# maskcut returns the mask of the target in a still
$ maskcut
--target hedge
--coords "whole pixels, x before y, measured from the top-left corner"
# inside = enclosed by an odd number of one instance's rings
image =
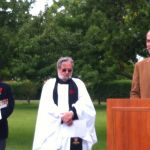
[[[96,87],[89,88],[89,91],[92,96],[93,99],[97,99],[99,101],[105,101],[109,98],[129,98],[130,94],[131,84],[131,80],[114,80],[116,81],[106,82],[104,84],[104,82],[100,84],[95,86]]]
[[[17,100],[30,100],[39,99],[41,91],[41,85],[40,83],[36,83],[29,80],[24,80],[22,81],[10,81],[8,82],[11,86],[14,97]]]
[[[131,85],[131,80],[114,80],[116,81],[101,83],[96,85],[92,87],[88,87],[88,90],[93,100],[104,101],[106,101],[107,98],[128,98],[129,96]],[[13,91],[14,97],[14,98],[18,100],[22,100],[39,99],[40,98],[41,90],[41,89],[43,85],[41,83],[37,83],[27,80],[23,80],[25,81],[11,81],[7,82],[11,85]]]

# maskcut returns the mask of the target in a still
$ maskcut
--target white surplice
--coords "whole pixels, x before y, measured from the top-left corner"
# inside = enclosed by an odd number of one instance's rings
[[[37,118],[34,137],[33,146],[32,150],[70,150],[70,137],[79,137],[83,139],[83,150],[90,150],[92,149],[92,145],[96,143],[97,139],[95,129],[95,122],[96,112],[90,97],[84,84],[80,79],[72,78],[73,80],[76,84],[78,88],[78,98],[79,98],[75,104],[73,104],[73,108],[74,106],[77,112],[78,120],[74,120],[72,125],[70,126],[61,123],[61,113],[68,111],[69,111],[68,100],[68,85],[64,84],[59,84],[58,82],[58,106],[54,103],[53,96],[53,91],[56,80],[54,77],[53,79],[49,79],[44,85],[42,91]]]

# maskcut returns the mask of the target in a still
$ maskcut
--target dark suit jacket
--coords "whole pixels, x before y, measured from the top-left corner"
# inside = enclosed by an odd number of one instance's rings
[[[0,139],[6,139],[8,136],[8,123],[7,119],[13,111],[14,107],[14,98],[13,98],[11,89],[9,85],[5,83],[1,82],[0,83],[0,104],[3,105],[1,104],[5,101],[9,102],[8,103],[6,107],[0,109],[2,118],[0,121]]]

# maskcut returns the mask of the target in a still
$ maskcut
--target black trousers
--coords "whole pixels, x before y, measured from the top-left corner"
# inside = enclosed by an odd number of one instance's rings
[[[0,150],[5,150],[6,146],[6,139],[2,139],[2,141],[0,138]]]

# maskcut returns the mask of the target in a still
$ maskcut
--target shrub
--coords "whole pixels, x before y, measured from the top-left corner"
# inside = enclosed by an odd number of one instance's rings
[[[101,101],[106,101],[106,99],[111,98],[128,98],[130,93],[131,84],[131,80],[113,80],[115,81],[107,82],[103,82],[99,84],[93,85],[88,85],[88,90],[93,100],[99,100],[97,101],[103,100]],[[11,81],[7,82],[11,85],[14,95],[14,98],[20,100],[24,100],[39,99],[40,97],[42,85],[41,83],[36,83],[29,80],[25,80],[21,81]]]
[[[39,83],[36,83],[29,80],[24,80],[22,81],[9,81],[8,83],[11,85],[13,93],[15,99],[20,100],[28,100],[35,99],[39,99],[39,95],[40,87]]]
[[[92,99],[97,99],[99,101],[101,100],[106,101],[107,98],[129,98],[131,85],[131,80],[113,80],[115,81],[108,82],[104,82],[88,88],[92,97]]]

